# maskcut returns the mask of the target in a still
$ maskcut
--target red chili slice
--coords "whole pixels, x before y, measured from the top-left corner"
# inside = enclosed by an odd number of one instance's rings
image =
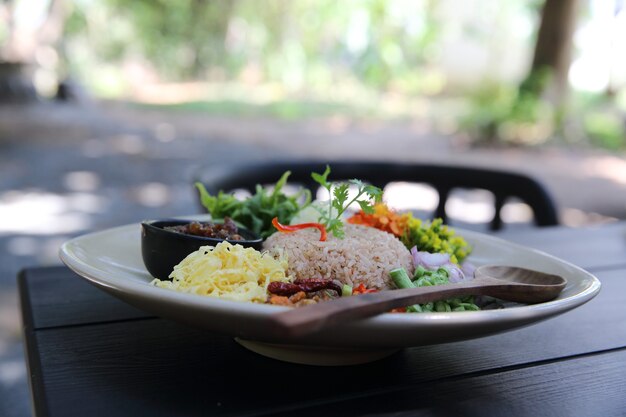
[[[319,230],[321,234],[320,237],[320,241],[326,241],[327,236],[327,232],[325,226],[320,223],[305,223],[294,225],[284,225],[279,222],[277,217],[273,217],[272,223],[278,231],[288,233],[308,228],[315,228]]]
[[[374,288],[369,289],[365,287],[366,286],[362,283],[357,286],[358,287],[353,288],[353,294],[364,294],[378,292],[378,290]]]

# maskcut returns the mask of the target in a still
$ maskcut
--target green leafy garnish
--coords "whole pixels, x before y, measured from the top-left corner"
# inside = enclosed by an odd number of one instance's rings
[[[272,219],[276,216],[281,223],[288,224],[295,214],[310,203],[311,195],[309,190],[303,189],[295,195],[288,196],[281,191],[288,179],[291,171],[286,171],[275,185],[271,193],[261,185],[257,185],[253,196],[244,200],[240,200],[230,194],[221,191],[215,196],[210,195],[202,183],[197,182],[195,186],[199,190],[201,203],[214,219],[223,219],[226,215],[243,226],[265,238],[274,233],[275,229],[272,224]],[[304,195],[304,202],[300,204],[300,201]]]
[[[327,210],[325,209],[320,210],[320,215],[319,222],[324,224],[328,232],[339,238],[343,238],[344,234],[343,225],[341,218],[342,214],[354,203],[357,203],[364,212],[370,214],[374,212],[373,204],[381,202],[383,193],[381,189],[370,184],[366,184],[359,180],[355,179],[345,182],[337,184],[328,181],[328,177],[331,171],[330,167],[327,165],[324,173],[320,174],[315,172],[310,175],[314,180],[329,192],[330,197]],[[350,185],[357,186],[357,191],[356,196],[350,199],[349,192]]]

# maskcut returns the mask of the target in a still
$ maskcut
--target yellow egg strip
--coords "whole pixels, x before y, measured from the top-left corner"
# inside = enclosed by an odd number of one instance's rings
[[[285,257],[275,259],[271,256],[260,252],[252,248],[245,248],[240,245],[233,245],[228,242],[222,242],[214,247],[210,246],[204,246],[189,255],[175,267],[170,275],[171,281],[153,280],[151,284],[160,287],[184,292],[241,301],[265,302],[269,283],[275,281],[289,282],[286,272],[288,264]]]

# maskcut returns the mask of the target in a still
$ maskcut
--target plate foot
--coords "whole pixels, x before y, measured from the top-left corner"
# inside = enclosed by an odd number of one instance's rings
[[[341,366],[362,364],[371,362],[382,359],[399,351],[399,348],[381,349],[336,348],[266,343],[235,338],[235,341],[247,349],[263,356],[282,361],[293,363],[320,366]]]

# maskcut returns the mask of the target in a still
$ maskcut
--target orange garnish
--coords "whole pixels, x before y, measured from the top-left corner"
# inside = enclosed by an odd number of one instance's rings
[[[360,211],[348,219],[348,223],[364,225],[376,228],[393,234],[398,237],[402,236],[407,227],[410,217],[410,213],[399,214],[389,208],[383,203],[379,203],[374,206],[374,213],[370,214]]]

